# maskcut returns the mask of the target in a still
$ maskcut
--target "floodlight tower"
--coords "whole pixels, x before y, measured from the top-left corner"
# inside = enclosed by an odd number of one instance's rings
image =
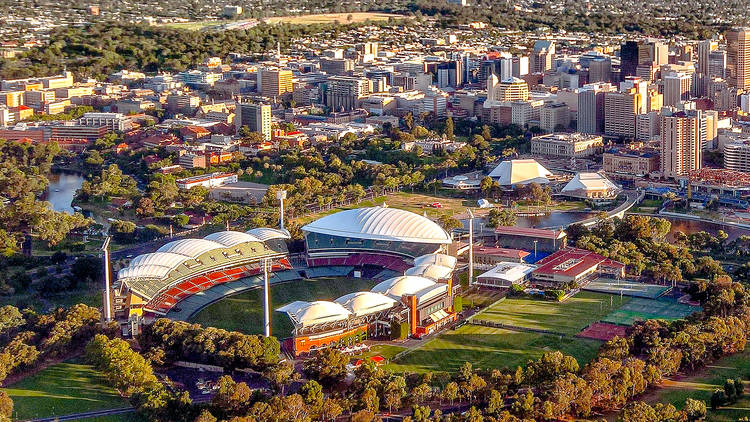
[[[110,265],[109,246],[111,238],[110,236],[107,236],[101,248],[103,255],[104,265],[105,293],[103,307],[105,322],[111,322],[111,310],[110,287]]]
[[[262,260],[264,276],[264,334],[267,338],[271,336],[270,318],[270,290],[269,273],[270,259],[266,258]]]
[[[280,202],[280,229],[284,230],[284,200],[286,199],[287,195],[287,191],[285,190],[280,190],[276,192],[276,197]]]
[[[473,277],[473,233],[473,227],[474,215],[471,209],[466,208],[469,216],[469,266],[468,283],[469,289],[472,285]]]

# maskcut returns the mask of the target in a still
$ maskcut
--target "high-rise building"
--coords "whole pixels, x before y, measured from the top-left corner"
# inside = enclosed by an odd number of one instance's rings
[[[612,136],[617,136],[629,139],[635,139],[636,130],[636,115],[639,114],[638,106],[641,102],[640,95],[635,88],[630,88],[619,92],[607,92],[605,95],[605,134]]]
[[[540,110],[540,125],[541,129],[547,132],[554,132],[560,129],[565,130],[570,126],[570,109],[567,104],[552,102],[551,101],[545,103]]]
[[[612,70],[611,59],[608,57],[603,57],[592,60],[589,65],[589,83],[602,82],[611,82],[612,78]]]
[[[498,83],[493,84],[492,89],[492,93],[488,92],[488,99],[500,101],[526,101],[529,97],[529,91],[528,84],[522,79],[513,77],[503,80]],[[488,83],[488,89],[491,87]]]
[[[709,53],[708,58],[708,71],[707,75],[711,78],[717,77],[722,79],[726,77],[727,56],[726,51],[720,50],[716,50]]]
[[[236,119],[235,127],[238,134],[242,126],[247,126],[251,132],[258,132],[264,135],[266,140],[271,140],[271,134],[272,125],[271,114],[271,106],[266,104],[250,103],[241,103],[237,104],[235,120]]]
[[[512,76],[519,78],[524,76],[529,73],[529,57],[523,56],[519,56],[517,57],[513,57],[512,66]]]
[[[736,28],[726,32],[727,48],[727,64],[726,68],[727,76],[727,80],[730,86],[740,89],[750,89],[750,28]]]
[[[638,64],[643,65],[651,65],[660,66],[668,63],[669,55],[669,46],[657,40],[648,40],[638,45]]]
[[[690,99],[691,82],[692,78],[691,75],[683,73],[671,73],[664,76],[663,81],[664,85],[663,102],[664,106],[675,106],[682,102]]]
[[[634,41],[628,41],[621,45],[620,54],[621,59],[620,72],[621,77],[623,81],[628,76],[636,76],[636,69],[638,65],[638,43]]]
[[[258,81],[257,85],[261,94],[270,97],[276,97],[293,92],[293,75],[291,70],[286,69],[272,69],[262,68],[258,70]]]
[[[326,105],[335,111],[349,111],[359,106],[359,100],[370,93],[370,80],[363,78],[340,76],[333,76],[328,79],[326,91]]]
[[[326,74],[344,76],[351,75],[354,69],[354,63],[352,60],[343,58],[322,58],[320,61],[320,65],[321,71],[325,72]]]
[[[543,73],[553,68],[553,59],[555,52],[555,42],[547,40],[539,40],[535,42],[533,50],[530,57],[530,67],[531,73]]]
[[[675,178],[688,174],[690,171],[700,169],[702,165],[702,148],[705,135],[705,127],[701,111],[692,110],[682,111],[666,107],[662,110],[661,123],[661,143],[660,148],[661,170],[664,177]]]
[[[604,129],[605,113],[605,94],[616,90],[614,86],[610,84],[589,84],[583,86],[578,93],[577,131],[584,133],[603,133]]]
[[[718,42],[713,40],[703,40],[698,43],[698,55],[697,66],[696,71],[701,74],[708,75],[710,67],[710,53],[714,51],[718,48]]]

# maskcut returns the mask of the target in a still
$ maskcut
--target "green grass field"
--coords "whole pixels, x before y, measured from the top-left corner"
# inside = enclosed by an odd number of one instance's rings
[[[58,416],[103,409],[128,407],[129,405],[108,383],[101,375],[90,366],[76,362],[64,362],[52,366],[42,371],[4,389],[10,395],[14,402],[14,420],[23,420],[27,419]]]
[[[647,401],[651,403],[662,402],[670,402],[678,408],[682,408],[687,398],[702,400],[709,404],[711,395],[717,388],[723,388],[724,381],[728,378],[742,377],[745,385],[745,392],[744,397],[734,403],[713,411],[709,408],[706,420],[710,422],[724,422],[735,421],[742,417],[750,416],[750,365],[750,348],[741,353],[721,359],[715,362],[695,375],[673,381],[664,382],[663,388],[659,389],[648,395]]]
[[[486,320],[525,328],[540,329],[548,330],[567,335],[574,335],[593,322],[598,321],[611,312],[631,300],[630,298],[590,292],[581,292],[562,303],[528,298],[507,298],[477,315],[475,319]]]
[[[674,320],[684,318],[691,314],[700,310],[698,307],[677,303],[672,301],[658,300],[652,300],[640,298],[635,298],[605,317],[602,321],[616,324],[625,325],[631,325],[638,321],[652,319],[659,319]]]
[[[466,361],[471,362],[475,368],[511,368],[526,364],[528,360],[538,358],[545,352],[559,350],[566,354],[574,356],[581,366],[594,358],[600,342],[572,337],[513,331],[467,324],[454,331],[448,331],[433,339],[427,341],[424,345],[401,357],[398,361],[390,363],[386,368],[398,372],[416,372],[439,371],[454,372]]]
[[[339,277],[330,277],[311,280],[301,280],[273,285],[271,289],[271,315],[272,333],[280,338],[285,338],[289,336],[293,327],[287,316],[274,311],[279,307],[297,300],[309,301],[320,300],[332,300],[349,293],[366,290],[374,286],[376,282],[369,280]],[[226,298],[207,307],[198,313],[191,321],[205,326],[209,326],[252,334],[261,334],[263,330],[263,289],[256,289],[237,295]]]

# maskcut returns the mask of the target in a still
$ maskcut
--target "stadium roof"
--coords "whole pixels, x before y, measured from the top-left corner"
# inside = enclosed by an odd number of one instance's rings
[[[553,174],[536,161],[532,159],[522,159],[520,160],[511,160],[503,161],[494,169],[489,173],[489,177],[496,179],[501,186],[524,185],[532,183],[544,184],[549,183],[548,177]]]
[[[222,244],[214,241],[202,239],[182,239],[168,243],[157,250],[157,252],[166,252],[183,255],[189,258],[194,258],[204,253],[214,249],[218,249],[224,247]]]
[[[296,326],[301,327],[308,327],[314,325],[345,320],[351,315],[351,312],[338,303],[327,301],[316,301],[312,302],[296,301],[278,308],[277,311],[286,313]]]
[[[378,312],[392,308],[397,302],[390,297],[377,293],[364,291],[362,292],[357,292],[345,295],[335,300],[335,302],[347,309],[356,316],[366,315]]]
[[[426,264],[424,265],[420,265],[410,268],[405,271],[404,275],[409,276],[419,276],[427,278],[434,280],[442,280],[447,278],[451,276],[453,269],[445,266],[434,264]]]
[[[451,268],[455,268],[457,262],[457,258],[449,255],[436,253],[437,254],[429,254],[418,257],[414,259],[414,265],[416,266],[432,264],[435,264]]]
[[[256,237],[262,241],[265,241],[273,239],[291,239],[290,235],[288,231],[284,229],[264,228],[255,228],[245,232]]]
[[[302,229],[309,232],[335,236],[377,240],[443,244],[451,244],[451,239],[447,232],[434,222],[427,218],[411,212],[394,208],[380,207],[369,207],[342,211],[322,218],[306,225]]]
[[[593,172],[580,172],[569,182],[565,186],[561,191],[561,193],[572,196],[586,196],[586,192],[599,192],[604,191],[611,194],[615,194],[620,191],[619,186],[612,182],[601,173]]]
[[[412,295],[416,294],[422,290],[433,286],[437,284],[433,280],[418,276],[398,276],[386,280],[378,284],[371,289],[371,292],[384,294],[395,300],[400,300],[405,295]]]

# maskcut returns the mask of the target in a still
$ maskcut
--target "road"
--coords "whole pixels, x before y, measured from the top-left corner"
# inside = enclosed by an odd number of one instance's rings
[[[62,422],[67,421],[76,421],[81,419],[85,419],[106,416],[116,415],[134,412],[136,411],[133,407],[126,407],[128,408],[107,409],[95,411],[78,413],[69,415],[25,420],[24,422],[53,422],[58,421]]]

